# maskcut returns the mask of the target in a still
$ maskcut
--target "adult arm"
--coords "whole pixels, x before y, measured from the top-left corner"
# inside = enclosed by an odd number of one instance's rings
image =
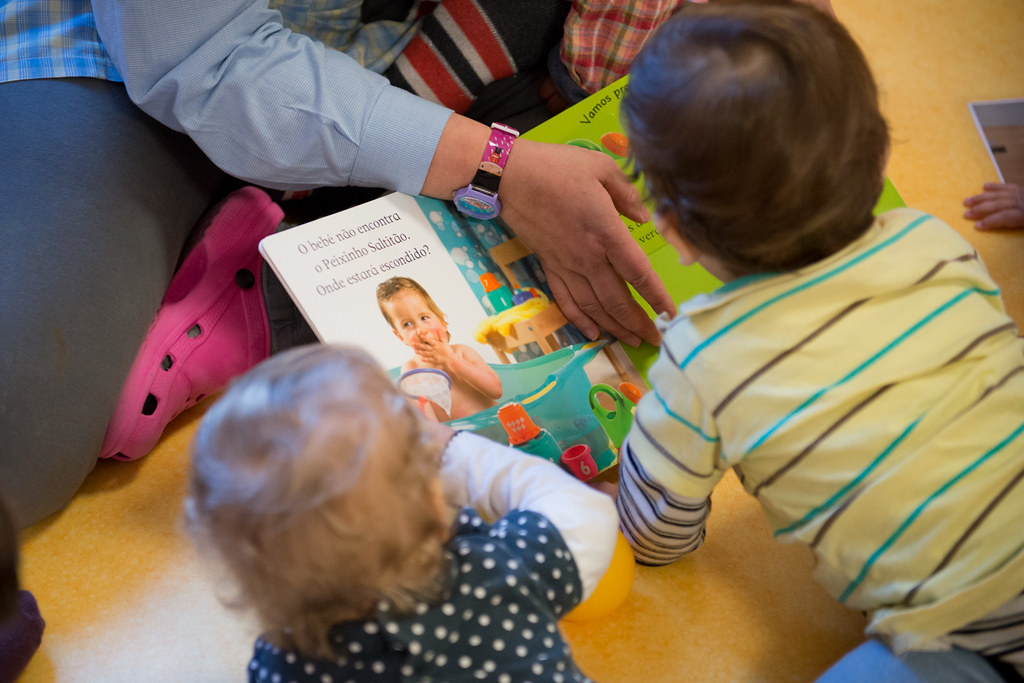
[[[374,186],[442,198],[470,182],[489,134],[488,127],[394,87],[346,55],[284,28],[276,11],[269,10],[265,0],[168,0],[93,0],[97,28],[135,104],[165,125],[188,134],[218,166],[235,176],[263,186],[290,189],[338,185]],[[609,158],[589,150],[520,140],[506,167],[501,194],[507,223],[540,258],[555,297],[568,319],[593,339],[601,327],[634,346],[641,338],[656,344],[660,337],[650,319],[631,297],[625,283],[631,283],[656,312],[673,310],[671,298],[617,215],[643,220],[647,214],[634,187]]]
[[[583,588],[582,600],[590,596],[610,565],[617,537],[617,517],[614,503],[610,497],[587,486],[547,460],[506,447],[474,434],[463,432],[451,439],[442,459],[441,477],[446,500],[453,505],[474,507],[485,517],[497,519],[516,509],[535,511],[547,518],[558,530],[563,540],[572,553],[578,568]]]
[[[166,125],[189,135],[218,166],[235,176],[263,186],[288,189],[343,185],[383,187],[413,194],[420,192],[432,157],[451,111],[391,86],[384,77],[365,69],[349,56],[283,27],[279,13],[268,9],[266,0],[93,0],[97,29],[125,82],[130,98],[143,110]]]

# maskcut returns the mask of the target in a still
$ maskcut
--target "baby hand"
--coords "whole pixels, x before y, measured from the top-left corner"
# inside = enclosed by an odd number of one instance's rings
[[[1009,228],[1024,228],[1024,187],[1015,184],[985,183],[981,194],[969,197],[963,201],[968,208],[963,217],[976,221],[975,228],[982,230]]]
[[[451,349],[448,343],[433,333],[426,333],[419,336],[419,342],[415,344],[414,349],[415,353],[422,363],[431,366],[446,370],[450,365],[449,360]]]

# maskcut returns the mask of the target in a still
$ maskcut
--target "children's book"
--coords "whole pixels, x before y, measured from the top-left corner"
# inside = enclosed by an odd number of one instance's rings
[[[566,319],[554,301],[537,261],[500,220],[475,220],[456,211],[450,201],[392,193],[329,216],[276,233],[261,241],[260,251],[322,342],[355,345],[368,350],[386,367],[400,388],[429,416],[556,461],[586,481],[616,465],[617,450],[632,422],[632,408],[647,388],[646,373],[658,351],[648,344],[635,349],[610,339],[589,342]],[[610,155],[627,171],[628,141],[618,120],[619,102],[625,91],[624,78],[521,136],[525,139],[582,146]],[[622,219],[677,303],[721,285],[700,266],[681,267],[675,252],[650,224]],[[900,204],[898,197],[888,185],[886,202]]]

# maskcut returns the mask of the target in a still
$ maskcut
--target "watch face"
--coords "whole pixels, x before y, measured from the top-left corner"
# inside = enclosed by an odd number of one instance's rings
[[[495,200],[486,201],[478,197],[470,195],[464,195],[455,198],[454,202],[456,206],[462,213],[476,218],[485,219],[489,219],[495,216],[499,210]]]
[[[476,212],[487,213],[494,213],[494,206],[474,197],[464,197],[459,200],[461,206]]]

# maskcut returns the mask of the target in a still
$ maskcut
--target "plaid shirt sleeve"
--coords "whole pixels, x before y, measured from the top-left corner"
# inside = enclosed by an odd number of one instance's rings
[[[0,5],[0,82],[46,78],[87,77],[99,78],[118,82],[122,79],[98,37],[90,0],[8,0]]]
[[[564,36],[561,44],[560,57],[574,81],[590,94],[624,76],[629,70],[630,64],[652,31],[687,0],[573,0],[571,9],[566,20]]]
[[[300,3],[284,0],[271,0],[269,6],[281,13],[285,26],[297,33],[301,33],[321,42],[328,47],[344,52],[368,69],[380,74],[395,61],[417,30],[415,7],[404,20],[381,20],[364,23],[362,19],[362,2],[340,2],[336,0],[312,0]]]

